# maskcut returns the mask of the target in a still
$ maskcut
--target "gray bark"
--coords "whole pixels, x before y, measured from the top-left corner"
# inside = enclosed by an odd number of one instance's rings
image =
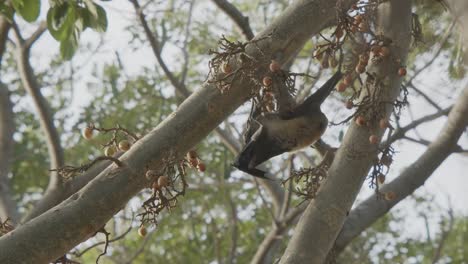
[[[343,225],[347,215],[365,179],[368,172],[376,157],[377,151],[376,146],[369,143],[370,131],[375,131],[378,136],[382,135],[383,131],[375,125],[370,128],[359,127],[353,123],[348,130],[329,170],[327,178],[316,197],[309,205],[300,219],[286,250],[281,259],[280,263],[323,263],[326,259],[328,253],[332,247]],[[376,30],[383,33],[387,37],[393,40],[393,44],[390,48],[392,56],[400,58],[403,64],[406,60],[406,56],[408,51],[410,35],[411,9],[411,1],[403,0],[397,0],[381,4],[379,8],[378,24],[380,28]],[[384,80],[385,92],[378,100],[393,102],[398,95],[402,79],[397,76],[397,66],[387,61],[383,61],[374,66],[371,70]],[[391,108],[387,107],[386,112],[387,118],[391,112]]]
[[[12,192],[10,188],[10,182],[8,175],[10,172],[11,162],[13,155],[13,135],[14,131],[13,108],[12,102],[11,102],[8,90],[0,80],[0,221],[5,221],[8,217],[15,225],[19,219],[19,216],[16,205],[12,197]],[[0,16],[0,66],[4,55],[10,25],[5,18]]]

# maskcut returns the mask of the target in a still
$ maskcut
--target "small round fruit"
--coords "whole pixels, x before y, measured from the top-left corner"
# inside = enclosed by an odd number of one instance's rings
[[[144,237],[147,235],[147,229],[143,226],[141,226],[138,230],[138,232],[139,236]]]
[[[349,99],[346,103],[346,105],[345,105],[347,109],[352,109],[354,105],[352,101],[350,100]]]
[[[338,92],[344,92],[346,90],[347,86],[344,82],[340,82],[337,86],[337,88],[336,88]]]
[[[131,146],[129,141],[127,140],[123,140],[119,142],[118,146],[120,150],[124,151],[128,151],[130,149],[130,145]]]
[[[153,181],[152,185],[152,189],[155,190],[159,190],[160,188],[160,187],[157,180],[156,180],[154,181]]]
[[[387,129],[385,128],[389,127],[389,123],[388,119],[384,118],[383,118],[379,121],[379,125],[381,129]]]
[[[371,51],[374,55],[375,56],[379,55],[381,50],[381,46],[378,45],[374,45],[371,47]]]
[[[157,171],[155,170],[149,170],[145,173],[145,177],[149,180],[156,178],[158,175]]]
[[[344,84],[347,84],[345,85],[349,86],[351,85],[353,81],[353,77],[352,74],[347,74],[343,80]]]
[[[354,19],[355,23],[357,24],[361,23],[363,19],[362,15],[359,14],[355,16]]]
[[[197,152],[195,150],[191,150],[187,153],[187,157],[190,161],[192,159],[196,159],[198,156]]]
[[[355,123],[359,126],[365,126],[366,122],[365,118],[362,116],[358,116],[355,121]]]
[[[272,60],[269,66],[270,71],[272,72],[276,72],[280,71],[281,67],[281,66],[276,60]]]
[[[222,64],[222,69],[223,73],[228,74],[232,72],[232,66],[228,63],[226,62]]]
[[[167,187],[169,184],[169,178],[166,176],[164,175],[159,177],[157,182],[159,186],[159,187],[163,188],[161,187]]]
[[[273,81],[271,77],[270,76],[266,76],[262,79],[264,80],[262,81],[264,86],[268,87],[272,85]]]
[[[196,159],[189,159],[189,162],[192,167],[197,167],[197,166],[199,162],[198,158],[194,158]]]
[[[402,67],[398,69],[398,75],[402,77],[406,75],[407,73],[407,72],[406,68]]]
[[[91,127],[87,127],[82,130],[82,135],[85,139],[90,140],[92,138],[93,134],[93,129]]]
[[[363,53],[359,55],[359,59],[361,62],[365,62],[367,64],[369,60],[369,55],[367,53]]]
[[[105,148],[104,152],[105,156],[108,156],[109,157],[114,155],[116,151],[116,150],[115,146],[109,146]]]
[[[383,48],[382,46],[379,52],[379,55],[383,57],[387,57],[390,53],[390,49],[389,48],[384,46]]]
[[[205,172],[206,168],[206,165],[203,163],[199,163],[197,167],[197,169],[201,172]]]
[[[387,192],[386,192],[384,196],[385,198],[385,200],[390,201],[394,200],[396,199],[396,195],[395,192],[391,191]]]
[[[378,144],[379,142],[379,137],[376,135],[371,135],[369,138],[369,142],[372,144]]]
[[[377,180],[380,185],[384,184],[386,177],[384,174],[379,174],[377,178]]]
[[[389,155],[383,155],[380,161],[380,163],[388,167],[392,164],[393,160],[391,156]]]

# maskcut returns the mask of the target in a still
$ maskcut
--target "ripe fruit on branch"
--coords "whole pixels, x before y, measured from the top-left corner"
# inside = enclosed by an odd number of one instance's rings
[[[344,79],[343,81],[345,85],[346,84],[348,86],[352,84],[353,80],[353,78],[352,74],[347,74]]]
[[[272,60],[269,66],[270,71],[272,72],[276,72],[280,71],[281,67],[281,66],[276,60]]]
[[[169,180],[168,176],[167,176],[164,175],[159,177],[157,183],[160,188],[165,187],[167,187],[169,184]]]
[[[378,144],[379,142],[379,137],[376,135],[371,135],[369,138],[369,142],[372,144]]]
[[[114,155],[116,151],[116,150],[115,146],[111,145],[113,146],[107,146],[104,151],[105,156],[108,156],[109,157]]]
[[[205,172],[206,168],[206,165],[205,164],[200,162],[197,167],[197,169],[201,172]]]
[[[388,167],[392,164],[393,160],[391,156],[389,155],[383,155],[380,161],[380,163]]]
[[[389,127],[389,123],[388,119],[384,118],[383,118],[379,121],[379,125],[381,129],[387,129],[385,128]]]
[[[145,237],[147,234],[147,229],[143,226],[142,226],[138,229],[138,233],[140,237]]]
[[[92,138],[93,134],[93,129],[91,127],[87,127],[82,130],[82,135],[85,139],[90,140]]]
[[[119,149],[123,151],[127,151],[129,150],[131,145],[129,141],[127,140],[124,140],[120,141],[118,145]]]
[[[347,86],[344,82],[340,82],[337,87],[338,88],[336,88],[338,92],[344,92],[346,90]]]
[[[390,49],[389,48],[384,46],[383,48],[382,46],[379,52],[379,55],[383,57],[387,57],[390,53]]]
[[[385,198],[385,200],[390,201],[394,200],[395,198],[396,200],[396,196],[395,192],[391,191],[387,192],[386,192],[384,196]]]
[[[270,76],[266,76],[262,79],[264,80],[262,81],[264,86],[268,87],[271,86],[273,81],[271,77]]]
[[[232,72],[232,67],[229,63],[225,62],[222,65],[222,69],[223,73],[228,74]]]
[[[398,69],[398,75],[402,77],[406,75],[407,73],[407,72],[406,68],[402,67]]]
[[[384,184],[386,177],[384,174],[379,174],[377,178],[377,180],[380,185]]]
[[[355,121],[355,123],[359,126],[365,126],[366,122],[365,118],[362,116],[358,116]]]

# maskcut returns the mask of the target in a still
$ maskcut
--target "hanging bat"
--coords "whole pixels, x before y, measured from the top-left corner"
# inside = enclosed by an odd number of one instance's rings
[[[251,131],[247,131],[246,144],[241,152],[234,162],[233,166],[256,177],[266,178],[266,172],[256,168],[256,166],[274,157],[283,153],[298,150],[311,145],[321,138],[327,127],[328,123],[328,119],[321,111],[320,106],[329,95],[342,76],[341,71],[337,71],[327,82],[301,104],[297,106],[287,113],[269,113],[259,116],[253,120],[254,124],[250,128]]]

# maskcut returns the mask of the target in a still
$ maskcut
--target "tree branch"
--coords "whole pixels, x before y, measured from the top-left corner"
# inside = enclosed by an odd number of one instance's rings
[[[376,195],[373,195],[361,203],[350,213],[346,222],[335,244],[337,252],[341,252],[350,241],[358,235],[402,200],[415,191],[418,187],[422,186],[425,182],[440,165],[453,151],[457,144],[457,142],[468,124],[468,87],[466,87],[460,96],[449,114],[448,119],[436,139],[429,145],[427,149],[412,165],[407,168],[394,180],[381,188],[382,192],[392,191],[396,193],[396,199],[389,201],[377,199]]]
[[[229,16],[239,28],[247,40],[250,40],[254,38],[254,35],[249,23],[249,19],[248,17],[243,15],[235,6],[226,0],[212,0],[215,4]]]
[[[452,108],[452,106],[451,106],[444,109],[441,109],[437,112],[433,114],[422,117],[418,119],[403,127],[401,127],[397,128],[390,138],[381,145],[387,146],[400,139],[405,137],[406,133],[411,130],[424,123],[432,121],[440,117],[444,116],[448,114]]]
[[[364,128],[352,123],[348,130],[329,170],[328,174],[315,199],[311,201],[298,223],[286,250],[279,263],[323,263],[327,256],[346,219],[348,213],[364,181],[371,166],[374,162],[377,152],[377,147],[369,142],[370,131],[374,132],[378,137],[382,136],[384,131],[374,124],[370,127]],[[381,32],[385,37],[398,44],[390,46],[392,56],[400,59],[403,64],[406,60],[409,46],[411,17],[411,2],[406,0],[396,0],[389,2],[383,2],[378,9],[377,32]],[[394,102],[397,98],[400,90],[402,78],[397,75],[397,66],[388,61],[382,61],[378,63],[373,63],[368,70],[378,79],[386,78],[382,88],[383,92],[374,99],[384,102]],[[385,105],[384,114],[388,118],[392,111],[393,105]]]
[[[10,181],[8,175],[10,172],[10,167],[12,159],[14,155],[14,145],[13,135],[15,128],[14,129],[13,109],[13,105],[10,99],[9,91],[4,84],[0,82],[0,154],[2,158],[0,158],[0,220],[5,221],[8,217],[15,226],[19,220],[19,215],[17,209],[16,204],[12,198],[12,191],[10,188]]]
[[[180,157],[206,136],[240,105],[246,101],[251,91],[250,81],[246,77],[232,84],[228,92],[222,94],[212,83],[206,83],[179,106],[176,111],[149,133],[135,144],[120,159],[126,166],[120,167],[113,165],[108,167],[82,189],[57,206],[0,238],[0,247],[4,253],[0,257],[0,263],[15,262],[19,260],[26,263],[44,263],[58,258],[98,230],[136,194],[150,182],[144,177],[145,170],[165,167],[163,160],[169,155]],[[318,33],[333,18],[328,15],[334,11],[335,1],[323,0],[300,0],[291,5],[270,25],[257,37],[262,40],[253,45],[247,45],[246,51],[250,57],[261,60],[282,52],[285,61],[291,56],[314,34]],[[268,71],[268,65],[259,65],[259,76]]]
[[[58,168],[64,165],[64,157],[63,150],[60,143],[60,138],[54,123],[53,114],[47,101],[41,92],[40,87],[29,60],[31,46],[27,46],[20,35],[17,26],[13,23],[14,28],[17,36],[16,59],[18,71],[24,88],[32,98],[39,117],[39,122],[42,130],[45,135],[50,159],[50,168],[53,169]],[[45,193],[61,188],[61,177],[59,177],[57,173],[51,172],[49,184]],[[31,38],[29,38],[31,45],[37,37],[39,37],[42,33],[37,33],[43,30],[41,25]]]
[[[10,182],[8,175],[10,172],[10,167],[14,153],[13,143],[14,145],[13,134],[15,129],[14,125],[13,110],[13,105],[11,101],[8,89],[0,80],[0,154],[2,158],[0,158],[0,221],[4,221],[9,218],[14,226],[19,222],[19,216],[16,205],[12,197],[12,192],[10,188]],[[5,50],[10,24],[4,17],[0,16],[0,66],[1,68],[1,63]]]

